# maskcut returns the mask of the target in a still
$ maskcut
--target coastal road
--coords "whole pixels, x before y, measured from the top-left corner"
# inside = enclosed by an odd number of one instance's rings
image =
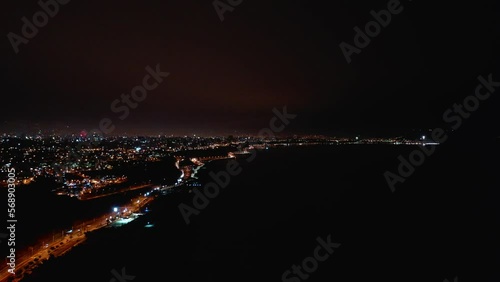
[[[122,193],[126,192],[131,191],[142,189],[150,187],[151,187],[155,186],[151,184],[146,184],[144,185],[132,186],[128,188],[119,190],[114,192],[96,195],[90,195],[86,194],[86,195],[81,197],[80,200],[84,201],[87,200],[91,200],[99,198],[105,197]]]
[[[10,281],[20,281],[23,277],[22,275],[30,273],[32,269],[36,268],[39,263],[50,258],[51,253],[56,257],[63,255],[77,245],[85,241],[86,238],[85,233],[94,231],[107,226],[106,219],[116,217],[116,212],[105,214],[95,219],[89,220],[78,225],[81,229],[73,230],[72,234],[67,234],[61,238],[49,244],[45,248],[41,248],[32,255],[28,257],[16,258],[16,264],[15,273],[23,274],[18,277]],[[131,199],[132,204],[127,205],[119,208],[122,209],[127,208],[131,213],[135,213],[140,211],[140,209],[155,199],[151,196],[147,197],[139,196]],[[5,263],[0,270],[0,282],[9,281],[8,278],[14,276],[8,272],[8,267]],[[139,187],[144,188],[152,185],[137,186]]]

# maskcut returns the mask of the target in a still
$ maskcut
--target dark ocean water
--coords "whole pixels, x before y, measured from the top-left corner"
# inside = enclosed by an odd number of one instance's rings
[[[46,262],[24,281],[109,281],[114,277],[111,271],[125,268],[127,274],[135,276],[134,281],[282,281],[282,274],[294,265],[302,265],[303,260],[314,255],[318,237],[325,239],[330,235],[332,241],[341,245],[324,261],[318,263],[317,270],[309,274],[307,281],[441,281],[459,276],[459,281],[500,281],[497,273],[498,259],[498,210],[498,180],[495,167],[489,164],[498,158],[497,142],[490,140],[479,145],[451,142],[441,146],[403,183],[398,184],[394,193],[389,188],[383,175],[386,170],[397,171],[399,155],[408,156],[416,147],[402,146],[364,145],[288,148],[258,151],[253,161],[239,160],[240,173],[230,178],[229,184],[186,224],[178,208],[181,203],[193,206],[193,193],[178,193],[158,197],[150,207],[150,213],[119,229],[106,229],[91,233],[87,241],[63,257]],[[209,172],[215,173],[226,170],[227,161],[214,161],[206,166],[199,175],[202,183],[211,182]],[[153,228],[144,228],[148,222],[154,224]]]

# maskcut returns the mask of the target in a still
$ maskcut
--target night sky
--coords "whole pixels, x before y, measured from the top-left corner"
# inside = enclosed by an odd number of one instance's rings
[[[20,35],[24,16],[31,20],[34,13],[41,9],[36,1],[7,1],[2,8],[6,25],[1,47],[5,72],[2,78],[2,109],[0,113],[0,132],[54,129],[77,132],[97,128],[101,118],[110,118],[117,129],[112,133],[157,134],[215,134],[254,133],[267,126],[274,107],[280,109],[284,106],[297,117],[286,130],[291,133],[346,134],[356,133],[377,134],[393,133],[414,128],[431,128],[442,125],[443,111],[474,92],[478,76],[492,73],[499,62],[499,3],[402,1],[403,12],[391,17],[391,22],[348,64],[339,46],[343,41],[352,45],[356,26],[364,29],[365,24],[373,19],[369,11],[387,9],[387,1],[281,1],[245,0],[231,12],[225,12],[222,23],[211,1],[72,1],[61,6],[58,13],[26,44],[19,45],[19,54],[15,53],[7,35],[10,31]],[[112,102],[142,83],[146,66],[157,66],[171,74],[155,89],[123,120],[110,107]]]

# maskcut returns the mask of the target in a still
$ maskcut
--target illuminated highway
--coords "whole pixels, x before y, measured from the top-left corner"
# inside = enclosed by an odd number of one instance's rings
[[[50,259],[50,256],[58,257],[63,255],[74,247],[86,240],[86,233],[94,231],[104,227],[119,227],[135,219],[142,208],[151,202],[154,198],[149,192],[144,195],[131,199],[131,204],[125,206],[117,207],[109,213],[103,215],[95,219],[89,220],[78,225],[76,230],[68,230],[65,236],[46,245],[33,253],[28,257],[16,258],[16,269],[15,267],[16,277],[12,281],[20,281],[25,274],[29,275],[34,268],[44,261]],[[9,281],[8,278],[14,276],[6,270],[9,268],[5,263],[0,270],[0,281]],[[134,190],[144,188],[152,185],[136,186]],[[121,217],[127,217],[129,220],[121,220]]]
[[[84,194],[78,199],[83,200],[91,200],[99,198],[105,197],[122,193],[126,192],[131,191],[142,189],[149,187],[153,187],[153,185],[149,184],[147,184],[145,185],[131,186],[131,187],[117,191],[101,194],[96,195],[88,194]]]

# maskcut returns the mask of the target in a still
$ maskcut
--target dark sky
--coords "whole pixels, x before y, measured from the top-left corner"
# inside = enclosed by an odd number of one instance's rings
[[[354,26],[363,28],[372,18],[370,10],[386,9],[388,1],[281,1],[245,0],[231,12],[226,12],[222,23],[211,1],[85,1],[71,0],[26,44],[21,44],[16,56],[7,36],[10,31],[21,36],[22,16],[31,18],[40,8],[36,1],[8,1],[2,10],[6,25],[2,47],[3,63],[7,71],[2,77],[2,109],[0,113],[1,131],[60,128],[79,131],[96,128],[101,118],[110,118],[116,127],[115,133],[163,133],[172,134],[255,133],[268,124],[273,108],[287,106],[289,112],[298,115],[286,130],[295,133],[382,133],[415,128],[431,128],[441,125],[443,111],[473,92],[479,75],[489,75],[498,63],[499,23],[499,4],[468,2],[430,3],[426,1],[402,1],[403,12],[393,16],[390,23],[348,64],[338,45],[342,42],[353,44]],[[146,74],[145,67],[158,65],[171,74],[122,120],[110,108],[111,102],[141,83]]]

